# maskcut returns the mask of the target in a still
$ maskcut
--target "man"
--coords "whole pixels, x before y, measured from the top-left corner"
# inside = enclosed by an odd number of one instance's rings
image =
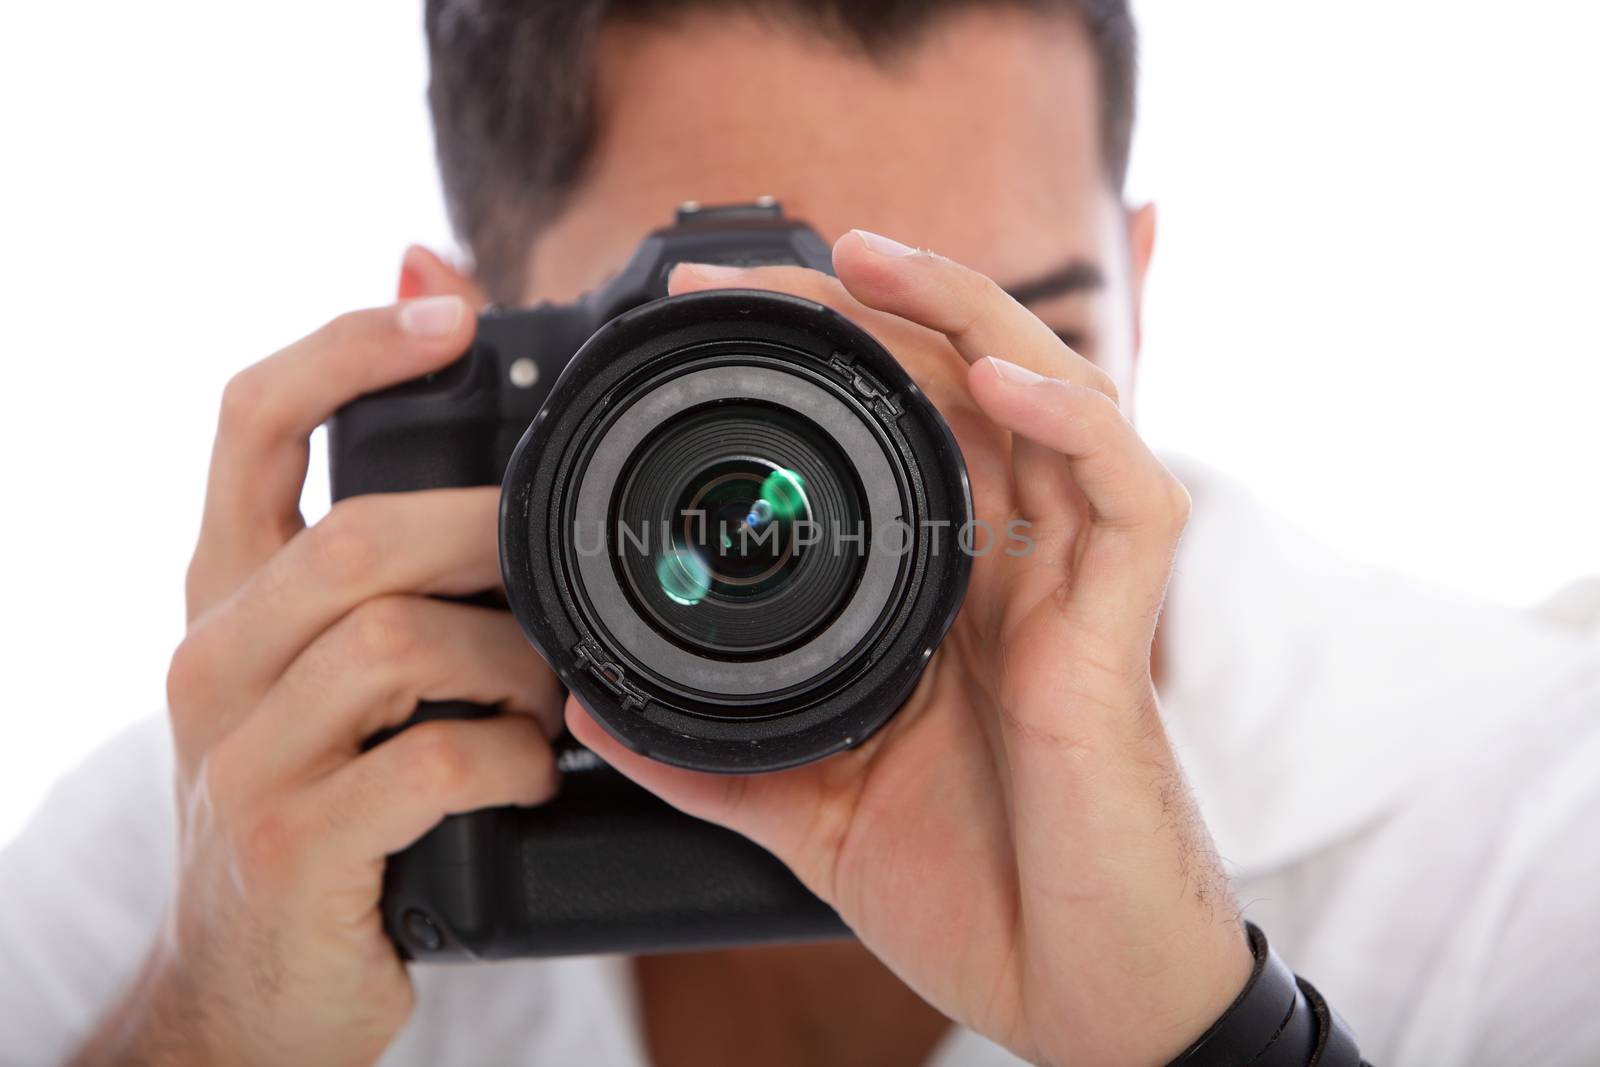
[[[1600,791],[1600,662],[1593,636],[1442,597],[1334,560],[1201,471],[1167,472],[1117,410],[1128,401],[1155,216],[1120,200],[1132,118],[1133,32],[1122,4],[1103,0],[866,4],[757,0],[430,3],[434,112],[447,197],[476,267],[468,274],[419,249],[405,257],[397,307],[352,313],[240,375],[224,400],[200,542],[188,580],[191,631],[171,666],[171,753],[156,727],[132,733],[68,781],[4,861],[9,906],[0,916],[8,1048],[45,1062],[78,1050],[78,1062],[417,1063],[1164,1063],[1183,1052],[1244,989],[1253,965],[1235,900],[1351,1021],[1371,1059],[1436,1065],[1593,1062],[1600,1026],[1584,1006],[1600,963],[1600,926],[1583,891],[1600,876],[1600,844],[1584,822]],[[849,921],[860,943],[622,960],[538,961],[407,973],[377,926],[381,862],[450,811],[543,800],[558,786],[546,739],[561,715],[556,684],[504,615],[431,598],[494,585],[493,489],[356,500],[307,530],[296,511],[309,431],[350,397],[444,366],[470,342],[474,306],[569,298],[602,282],[674,203],[747,201],[765,193],[834,238],[837,281],[795,270],[677,269],[673,291],[746,284],[797,292],[835,305],[878,335],[920,382],[961,439],[981,516],[1028,518],[1042,549],[1027,561],[980,560],[963,614],[907,707],[865,746],[820,764],[758,779],[707,779],[632,757],[570,705],[565,721],[615,766],[686,810],[736,828],[772,850]],[[404,717],[420,698],[502,703],[498,719],[418,727],[364,754],[359,739]],[[179,804],[162,805],[170,770]]]

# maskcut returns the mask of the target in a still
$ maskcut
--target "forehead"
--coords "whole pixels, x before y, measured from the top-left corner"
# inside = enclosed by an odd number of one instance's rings
[[[1071,255],[1093,255],[1110,192],[1102,174],[1095,65],[1086,37],[1074,18],[988,9],[955,14],[887,61],[871,60],[817,36],[753,18],[699,14],[662,25],[613,25],[604,34],[599,63],[599,134],[588,169],[568,205],[533,249],[530,296],[565,300],[601,281],[622,264],[643,233],[665,223],[679,201],[734,202],[771,194],[830,238],[852,227],[872,229],[939,251],[1003,280],[1046,272]]]

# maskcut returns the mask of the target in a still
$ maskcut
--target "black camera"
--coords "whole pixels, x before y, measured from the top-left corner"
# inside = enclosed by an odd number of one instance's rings
[[[646,237],[621,275],[570,305],[484,313],[472,348],[450,368],[348,404],[329,424],[333,496],[501,483],[500,550],[506,596],[525,633],[595,720],[632,750],[700,772],[752,773],[796,766],[862,742],[901,706],[960,608],[972,560],[961,544],[973,518],[964,463],[945,423],[893,357],[861,328],[821,304],[769,291],[722,290],[666,297],[666,277],[676,263],[791,264],[831,271],[829,249],[814,232],[768,200],[749,205],[680,208],[675,223]],[[495,809],[452,817],[388,863],[383,908],[390,934],[411,956],[483,958],[678,948],[840,934],[840,921],[771,856],[739,836],[676,812],[621,777],[568,737],[561,746],[562,795],[538,809]],[[423,705],[412,719],[493,714],[494,709],[448,703]]]

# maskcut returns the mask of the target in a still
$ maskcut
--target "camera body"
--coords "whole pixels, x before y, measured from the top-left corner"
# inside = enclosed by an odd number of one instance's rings
[[[544,304],[528,309],[494,310],[480,316],[476,340],[464,358],[436,373],[362,398],[340,410],[329,424],[332,499],[370,493],[500,484],[513,452],[578,349],[602,326],[627,311],[666,296],[668,273],[679,262],[702,262],[745,266],[794,265],[832,273],[830,249],[813,230],[800,221],[786,219],[775,201],[705,208],[693,203],[679,207],[674,225],[646,235],[620,275],[569,305]]]
[[[694,769],[744,774],[794,765],[858,743],[890,717],[910,692],[960,604],[971,560],[955,549],[956,528],[972,516],[964,466],[947,428],[890,355],[841,315],[790,296],[735,291],[662,298],[675,263],[790,264],[831,272],[830,250],[813,231],[765,200],[751,205],[680,208],[674,225],[648,234],[619,276],[572,304],[482,314],[472,349],[449,368],[350,403],[329,422],[332,496],[503,484],[500,538],[508,601],[531,641],[600,724],[637,752]],[[388,863],[382,909],[389,935],[413,959],[466,959],[650,951],[846,935],[841,921],[773,856],[739,835],[675,811],[565,736],[556,742],[564,784],[556,799],[535,809],[499,808],[450,817]],[[774,561],[668,522],[689,495],[754,515],[759,475],[790,478],[800,503],[768,528]],[[584,555],[583,508],[609,520],[626,512],[661,519],[663,543],[639,561],[625,555],[630,536],[619,532],[616,552]],[[846,549],[829,553],[803,540],[801,522],[872,517],[913,529],[903,551],[891,555],[878,528],[845,536]],[[682,555],[711,558],[692,597],[650,581],[651,566]],[[411,720],[492,715],[493,709],[451,702],[423,704]]]

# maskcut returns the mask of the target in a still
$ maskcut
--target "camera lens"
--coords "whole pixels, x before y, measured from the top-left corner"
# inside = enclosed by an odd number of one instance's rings
[[[746,772],[793,766],[861,742],[899,709],[961,604],[971,561],[958,542],[972,516],[965,469],[946,425],[892,356],[849,320],[814,302],[775,293],[723,290],[665,298],[624,313],[597,331],[575,355],[507,464],[502,496],[501,555],[508,600],[527,634],[597,721],[630,747],[660,760],[700,770]]]
[[[691,652],[719,659],[769,655],[800,645],[831,622],[856,586],[867,549],[863,494],[852,467],[819,427],[797,414],[775,406],[736,402],[708,405],[673,418],[639,447],[629,461],[607,525],[615,564],[639,610],[665,636]]]

